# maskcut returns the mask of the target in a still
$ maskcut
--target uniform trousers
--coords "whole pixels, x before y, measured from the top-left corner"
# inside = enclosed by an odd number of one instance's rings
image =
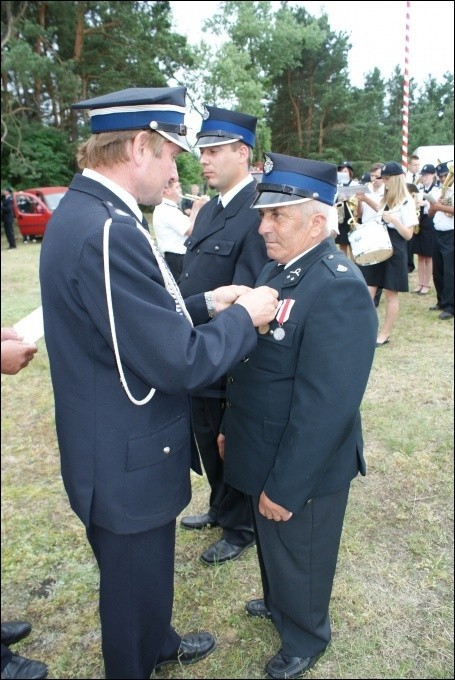
[[[3,644],[1,644],[1,672],[4,672],[3,671],[7,665],[11,660],[13,654],[9,647]]]
[[[265,602],[272,614],[272,618],[281,640],[283,653],[287,656],[312,657],[324,651],[331,639],[329,607],[345,512],[349,494],[349,487],[328,495],[314,497],[307,502],[302,512],[294,515],[287,521],[275,521],[266,519],[258,510],[259,498],[251,497],[255,526],[258,556]]]
[[[242,547],[251,543],[254,539],[254,529],[248,497],[224,482],[224,463],[218,453],[217,439],[220,429],[225,407],[225,399],[208,397],[192,397],[191,402],[192,426],[199,451],[211,490],[209,502],[209,514],[223,529],[223,538],[234,545]]]
[[[433,277],[437,298],[438,305],[446,311],[454,313],[454,229],[446,231],[435,230],[434,235],[433,266]]]
[[[102,647],[106,678],[114,680],[127,679],[148,679],[158,661],[171,657],[179,648],[181,639],[171,626],[174,584],[175,520],[161,527],[136,534],[117,534],[92,524],[85,531],[99,566],[100,578],[99,606],[102,637]]]
[[[184,254],[174,253],[175,252],[165,251],[164,256],[165,260],[176,281],[178,280],[182,272],[183,266]]]
[[[11,219],[3,217],[2,219],[4,227],[6,237],[10,248],[16,248],[16,244],[14,232],[14,218]]]

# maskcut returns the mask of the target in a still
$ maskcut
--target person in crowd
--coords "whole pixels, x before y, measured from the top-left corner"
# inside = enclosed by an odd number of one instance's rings
[[[195,218],[199,210],[208,199],[203,197],[194,201],[189,215],[184,214],[178,206],[181,199],[181,187],[179,179],[170,181],[163,191],[163,201],[153,210],[153,231],[159,247],[175,279],[179,278],[182,270],[183,260],[186,250],[184,243],[186,239],[192,232]]]
[[[438,199],[430,204],[429,216],[433,218],[434,230],[433,269],[433,278],[437,299],[436,304],[429,309],[439,311],[439,320],[447,320],[454,317],[454,212],[453,165],[449,172],[448,163],[441,163],[435,168],[441,185]]]
[[[381,170],[384,164],[381,162],[374,162],[371,167],[369,174],[370,180],[369,184],[370,192],[370,196],[374,202],[379,204],[383,197],[384,193],[384,182],[381,174]],[[356,197],[358,200],[358,213],[361,223],[366,223],[377,218],[378,214],[369,204],[361,200],[361,196],[356,193]],[[379,306],[383,288],[379,287],[374,297],[374,302],[375,308]]]
[[[200,150],[200,161],[204,177],[210,188],[218,190],[219,194],[201,208],[196,218],[192,235],[186,241],[187,250],[179,283],[183,296],[202,292],[208,286],[222,286],[230,284],[254,285],[257,275],[268,259],[263,239],[258,234],[259,219],[256,211],[249,210],[256,191],[256,183],[250,173],[250,168],[255,141],[256,117],[243,113],[207,105],[200,132],[197,135],[196,147]],[[223,536],[202,552],[201,559],[206,565],[221,564],[236,559],[255,542],[250,508],[244,495],[225,484],[223,473],[223,464],[218,454],[217,439],[220,424],[225,407],[225,376],[204,389],[191,392],[192,423],[195,437],[210,487],[209,509],[206,513],[182,517],[182,527],[190,530],[220,525]]]
[[[339,207],[338,227],[339,233],[335,240],[344,254],[348,257],[349,249],[349,241],[348,236],[350,229],[350,221],[352,216],[345,199],[341,199]],[[352,165],[349,161],[345,160],[338,165],[338,183],[342,186],[353,186],[358,183],[354,179],[354,170]]]
[[[9,647],[23,639],[31,633],[31,624],[24,621],[6,621],[1,623],[1,679],[13,679],[46,678],[48,673],[48,667],[42,662],[26,658],[11,651]],[[24,342],[23,337],[19,336],[15,329],[11,327],[1,327],[1,374],[15,375],[28,365],[37,351],[37,346],[33,343]]]
[[[420,160],[419,155],[413,154],[409,157],[408,164],[405,179],[406,183],[410,183],[418,185],[420,181]]]
[[[200,186],[197,184],[192,184],[190,188],[190,196],[184,197],[181,199],[182,209],[185,215],[190,216],[193,206],[194,200],[198,200],[201,192]]]
[[[437,187],[436,178],[436,170],[433,164],[425,164],[422,169],[420,182],[418,216],[419,222],[414,235],[411,241],[411,249],[413,254],[417,256],[418,287],[412,292],[422,296],[428,294],[430,289],[430,283],[432,276],[432,262],[434,235],[434,231],[433,218],[429,216],[428,212],[431,202],[435,200],[440,193]]]
[[[406,183],[417,186],[420,182],[420,159],[418,155],[412,154],[409,158],[405,179]],[[412,239],[407,242],[407,261],[408,273],[412,273],[415,269],[414,255],[413,248]]]
[[[16,249],[16,242],[14,232],[14,220],[13,197],[11,187],[7,187],[2,191],[1,204],[1,210],[2,220],[6,237],[8,242],[8,249]]]
[[[252,208],[258,210],[261,220],[259,229],[272,262],[264,266],[256,285],[268,284],[278,291],[280,302],[275,320],[258,328],[258,346],[227,375],[227,405],[219,439],[220,455],[224,456],[226,481],[249,496],[253,514],[264,597],[246,603],[247,614],[271,618],[279,635],[281,648],[265,665],[266,678],[295,678],[312,668],[328,646],[331,638],[329,606],[350,483],[360,473],[365,475],[361,423],[359,410],[373,361],[378,321],[366,284],[356,264],[342,254],[329,236],[329,215],[337,190],[336,165],[268,152],[263,178]],[[339,371],[339,354],[332,351],[335,344],[346,360],[343,371]]]
[[[382,166],[381,173],[385,186],[384,195],[379,204],[367,194],[359,195],[359,200],[365,202],[376,212],[380,212],[383,220],[387,227],[393,250],[393,256],[378,264],[360,267],[368,285],[373,299],[379,287],[383,288],[386,296],[386,312],[384,322],[377,339],[377,347],[382,347],[390,342],[390,335],[398,317],[399,309],[398,292],[408,292],[409,288],[407,265],[407,251],[406,242],[412,238],[417,220],[417,216],[414,201],[407,189],[404,171],[399,163],[392,161]]]
[[[40,276],[44,325],[55,403],[55,416],[63,479],[72,508],[83,523],[100,572],[99,608],[106,678],[148,679],[153,671],[171,664],[189,664],[203,659],[215,649],[216,641],[209,632],[178,634],[171,625],[173,594],[176,518],[191,500],[190,466],[192,458],[188,393],[216,380],[256,346],[256,327],[276,314],[277,292],[267,287],[253,290],[238,285],[204,292],[185,302],[157,246],[150,235],[139,205],[158,205],[170,180],[177,180],[176,156],[188,147],[184,122],[186,88],[130,88],[73,104],[76,110],[89,109],[92,135],[77,151],[82,174],[76,174],[47,226],[41,249]],[[201,473],[200,461],[193,456],[193,466]]]

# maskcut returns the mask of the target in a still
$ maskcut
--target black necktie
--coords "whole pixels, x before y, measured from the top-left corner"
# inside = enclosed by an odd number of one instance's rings
[[[415,183],[416,174],[413,174],[412,177],[412,183]]]
[[[213,212],[212,215],[213,218],[217,216],[223,209],[223,205],[221,201],[222,200],[218,200]]]
[[[277,276],[284,271],[284,265],[282,264],[275,264],[271,269],[268,274],[266,281],[266,283],[276,276]]]
[[[142,220],[142,226],[148,231],[149,231],[149,227],[148,222],[145,216],[146,215],[143,215]]]

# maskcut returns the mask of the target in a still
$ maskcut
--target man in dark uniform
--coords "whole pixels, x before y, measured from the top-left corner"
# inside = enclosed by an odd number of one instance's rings
[[[8,249],[16,249],[16,244],[14,232],[14,219],[13,198],[11,189],[7,187],[2,191],[1,204],[1,212],[5,233],[8,243]]]
[[[192,234],[185,243],[187,249],[179,282],[184,297],[203,291],[207,288],[235,284],[253,286],[260,271],[268,259],[263,240],[258,233],[259,220],[256,212],[250,210],[257,184],[250,173],[257,118],[243,113],[207,106],[196,145],[201,151],[200,161],[205,179],[209,186],[218,190],[220,194],[202,207],[196,218]],[[207,513],[184,517],[181,524],[188,529],[199,529],[218,525],[222,527],[222,537],[203,552],[201,558],[205,564],[214,565],[237,559],[246,549],[254,544],[254,532],[249,504],[244,495],[226,485],[223,478],[223,464],[218,454],[217,439],[225,405],[225,377],[204,389],[193,392],[191,398],[192,423],[195,437],[210,487],[209,509]]]
[[[296,678],[313,666],[330,642],[329,605],[350,481],[365,470],[359,409],[373,361],[377,332],[377,317],[364,280],[357,266],[339,251],[329,234],[328,221],[337,189],[336,165],[270,153],[265,164],[264,173],[253,208],[259,209],[261,220],[259,231],[274,262],[265,267],[258,280],[277,289],[280,301],[275,321],[258,328],[258,347],[228,375],[226,410],[219,442],[225,465],[225,481],[249,496],[252,505],[264,598],[246,603],[249,615],[272,617],[281,641],[281,649],[265,666],[270,678]],[[339,356],[346,358],[340,371]]]
[[[190,501],[191,435],[188,393],[219,378],[257,344],[254,326],[264,314],[273,317],[277,293],[264,286],[258,298],[239,285],[195,296],[185,305],[176,283],[149,234],[138,204],[155,206],[161,202],[164,187],[177,176],[175,157],[187,147],[184,122],[186,88],[173,88],[132,88],[78,103],[74,108],[90,110],[92,135],[79,149],[78,162],[84,173],[76,175],[47,227],[41,250],[40,275],[45,334],[54,392],[57,430],[63,479],[72,507],[86,527],[87,536],[100,569],[100,613],[106,678],[149,678],[153,670],[166,665],[199,661],[213,651],[216,642],[210,633],[180,635],[171,627],[176,517]],[[209,305],[212,315],[221,312],[210,322]]]

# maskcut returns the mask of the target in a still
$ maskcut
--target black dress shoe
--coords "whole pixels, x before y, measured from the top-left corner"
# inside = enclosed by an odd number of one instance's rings
[[[242,555],[245,550],[255,544],[254,540],[248,544],[243,546],[237,546],[224,539],[220,539],[220,540],[211,545],[207,550],[202,553],[201,559],[205,564],[212,565],[220,564],[237,559]]]
[[[190,634],[183,636],[181,640],[180,646],[176,653],[171,657],[158,662],[155,667],[155,671],[167,665],[174,664],[187,665],[198,662],[213,652],[216,646],[216,640],[210,633],[204,632],[205,633]]]
[[[285,679],[297,678],[312,668],[316,663],[320,657],[324,654],[325,650],[313,657],[286,657],[281,650],[265,665],[265,672],[267,673],[267,677],[275,679]]]
[[[1,672],[1,679],[4,680],[18,679],[23,680],[47,678],[48,669],[45,664],[38,661],[30,660],[21,656],[13,654],[12,657],[5,667]]]
[[[1,643],[8,646],[17,642],[29,635],[31,631],[31,626],[28,622],[16,621],[9,622],[1,623]]]
[[[270,611],[266,606],[263,599],[254,599],[246,602],[246,610],[248,615],[256,617],[272,618],[272,615]]]
[[[200,530],[204,528],[212,528],[218,525],[217,521],[207,513],[205,514],[201,514],[183,517],[181,521],[181,525],[186,529],[195,530]]]
[[[453,313],[446,310],[444,311],[442,311],[438,318],[441,320],[446,320],[454,318],[454,313]]]

